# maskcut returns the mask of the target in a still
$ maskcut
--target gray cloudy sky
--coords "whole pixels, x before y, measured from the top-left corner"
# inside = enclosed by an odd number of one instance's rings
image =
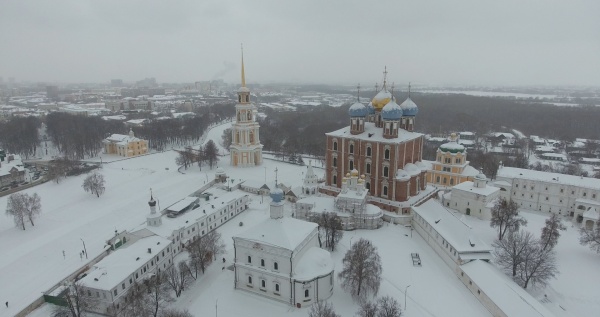
[[[371,86],[382,78],[383,66],[388,65],[389,80],[402,84],[411,81],[424,84],[523,85],[600,85],[600,0],[453,0],[398,0],[394,1],[316,0],[289,1],[212,0],[170,1],[138,0],[6,1],[0,2],[0,76],[35,81],[84,82],[105,82],[116,77],[130,82],[146,77],[156,77],[159,82],[188,82],[221,78],[231,82],[239,80],[240,44],[244,42],[247,82],[356,83]]]

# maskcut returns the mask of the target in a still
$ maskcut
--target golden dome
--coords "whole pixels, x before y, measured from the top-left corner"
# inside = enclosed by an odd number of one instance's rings
[[[375,95],[371,102],[376,111],[381,111],[383,107],[391,101],[392,96],[391,94],[385,87]]]
[[[360,184],[364,182],[364,179],[359,179],[358,182]]]
[[[349,173],[348,173],[346,174],[346,178],[348,178],[352,175]]]
[[[356,177],[358,177],[359,173],[356,169],[353,169],[351,172],[351,176]]]

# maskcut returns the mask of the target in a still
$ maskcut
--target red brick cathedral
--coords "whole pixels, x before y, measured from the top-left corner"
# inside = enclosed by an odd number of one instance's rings
[[[408,98],[399,106],[395,99],[387,89],[385,75],[384,81],[381,89],[366,107],[358,101],[349,108],[350,126],[326,134],[327,141],[326,164],[326,186],[321,190],[329,195],[340,191],[341,185],[346,178],[358,173],[372,197],[377,197],[383,199],[377,205],[387,210],[396,211],[400,210],[392,202],[404,202],[417,195],[426,187],[425,175],[427,168],[421,161],[423,143],[424,139],[422,134],[413,132],[418,107],[410,98],[410,86]]]

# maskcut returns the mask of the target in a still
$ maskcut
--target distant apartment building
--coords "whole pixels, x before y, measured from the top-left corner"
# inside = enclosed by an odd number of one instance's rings
[[[126,98],[122,100],[112,101],[106,101],[105,106],[107,109],[113,112],[125,111],[140,110],[146,110],[150,111],[154,109],[154,105],[155,105],[153,101],[145,100],[140,100],[133,98]]]
[[[130,130],[128,135],[117,134],[113,134],[109,137],[103,140],[104,148],[105,153],[110,154],[116,154],[120,156],[126,157],[130,157],[147,154],[148,152],[148,141],[135,137],[133,132],[134,131]]]

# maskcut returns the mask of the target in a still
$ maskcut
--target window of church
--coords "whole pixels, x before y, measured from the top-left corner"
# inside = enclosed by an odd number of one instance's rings
[[[338,145],[336,141],[334,141],[333,144],[333,150],[336,151],[338,150]]]
[[[337,177],[335,174],[333,177],[332,183],[333,185],[337,185]]]
[[[460,164],[461,163],[461,159],[460,158],[456,158],[455,161],[456,164]]]
[[[370,163],[366,163],[366,174],[370,174],[371,172],[371,165]]]
[[[436,179],[436,183],[440,183],[440,176],[437,176]]]
[[[304,293],[305,293],[305,297],[308,298],[309,296],[309,291],[307,288]]]
[[[349,163],[349,169],[352,170],[354,169],[354,165],[353,160],[350,160]]]
[[[332,163],[333,167],[337,167],[337,157],[333,157],[333,165]]]
[[[273,266],[274,270],[276,270],[277,272],[278,268],[278,263],[276,262],[274,262]]]
[[[265,265],[265,260],[263,259],[261,259],[261,267],[264,267]]]
[[[252,262],[251,256],[248,256],[247,259],[247,263],[251,264]]]
[[[454,185],[454,180],[452,177],[450,180],[450,185]]]
[[[350,144],[349,149],[349,153],[352,154],[354,153],[354,144]]]
[[[368,181],[365,185],[365,188],[368,190],[370,190],[370,184]]]
[[[263,280],[261,280],[261,286],[263,289],[266,288],[266,282],[263,278]]]
[[[372,150],[370,146],[368,147],[367,147],[366,151],[366,155],[369,157],[371,157],[372,153]]]
[[[252,285],[252,276],[248,276],[248,284],[251,285]]]
[[[383,188],[383,195],[386,196],[387,196],[388,192],[388,188],[389,187],[385,186]]]
[[[389,160],[390,158],[390,151],[389,149],[385,149],[384,156],[385,159]]]
[[[384,166],[383,169],[383,175],[384,177],[388,177],[389,175],[389,168],[388,166]]]
[[[443,184],[446,184],[447,183],[447,179],[445,176],[443,179]]]

